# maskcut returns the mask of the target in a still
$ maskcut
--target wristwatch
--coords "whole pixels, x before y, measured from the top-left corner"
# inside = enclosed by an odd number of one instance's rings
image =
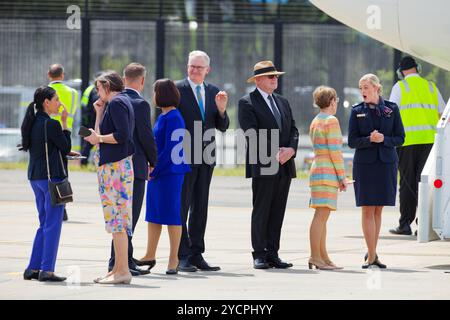
[[[100,144],[101,143],[104,143],[103,138],[100,134],[99,139]]]

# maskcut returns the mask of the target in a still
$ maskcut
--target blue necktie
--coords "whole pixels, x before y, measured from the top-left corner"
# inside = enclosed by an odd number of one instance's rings
[[[205,114],[203,101],[201,93],[201,87],[202,86],[198,85],[196,87],[196,92],[198,103],[202,118],[203,122],[205,119]]]

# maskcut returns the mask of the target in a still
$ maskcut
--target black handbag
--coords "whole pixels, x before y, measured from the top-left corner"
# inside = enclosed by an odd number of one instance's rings
[[[48,180],[49,194],[50,192],[52,206],[64,205],[65,204],[73,201],[73,193],[69,180],[68,182],[67,174],[65,170],[61,152],[58,148],[58,151],[62,167],[65,177],[62,181],[58,182],[52,182],[51,178],[48,155],[47,125],[47,119],[44,124],[45,138],[45,145],[46,159]]]

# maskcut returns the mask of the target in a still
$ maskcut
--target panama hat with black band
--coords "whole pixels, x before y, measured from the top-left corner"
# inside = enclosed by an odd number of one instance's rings
[[[272,75],[280,75],[285,74],[285,72],[277,71],[272,61],[261,61],[257,63],[256,63],[253,70],[254,71],[254,75],[248,79],[247,78],[247,83],[249,83],[254,82],[254,81],[256,77]]]

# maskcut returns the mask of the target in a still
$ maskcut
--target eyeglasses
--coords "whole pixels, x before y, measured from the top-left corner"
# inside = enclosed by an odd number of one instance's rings
[[[202,66],[188,65],[189,68],[194,69],[202,70],[208,67],[206,66]]]
[[[280,75],[267,75],[268,78],[271,79],[277,78],[278,80],[279,76]]]

